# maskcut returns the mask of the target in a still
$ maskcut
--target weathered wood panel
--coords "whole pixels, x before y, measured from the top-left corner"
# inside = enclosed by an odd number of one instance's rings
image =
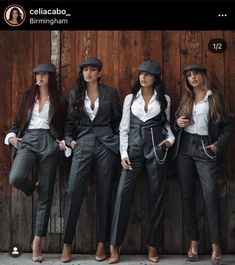
[[[203,46],[203,60],[204,64],[208,67],[208,73],[211,78],[213,82],[221,91],[225,92],[224,79],[224,53],[211,53],[208,49],[208,44],[211,39],[224,39],[223,32],[214,31],[206,32],[202,32]],[[227,187],[227,179],[226,175],[223,175],[224,169],[222,168],[219,173],[219,186],[220,196],[221,206],[220,204],[221,210],[221,216],[226,218],[221,218],[221,225],[222,241],[224,242],[223,247],[225,250],[227,247],[226,234],[227,228],[227,213],[226,209],[227,199],[226,193]],[[210,253],[211,249],[210,233],[208,225],[208,220],[206,219],[205,229],[206,235],[206,241],[205,251]]]
[[[0,68],[4,76],[11,76],[1,80],[1,93],[6,100],[0,106],[0,113],[4,113],[4,118],[1,117],[0,122],[1,129],[8,130],[17,109],[19,95],[30,87],[32,79],[32,68],[36,63],[51,61],[60,66],[59,77],[62,92],[67,95],[74,86],[79,72],[79,62],[90,56],[96,56],[102,60],[104,64],[101,82],[117,88],[121,101],[129,93],[138,75],[138,66],[144,59],[152,59],[161,63],[163,70],[163,78],[167,94],[171,97],[172,105],[172,120],[182,92],[184,90],[181,70],[187,63],[203,63],[208,67],[209,73],[216,77],[222,89],[229,97],[234,112],[235,95],[233,90],[235,71],[235,37],[234,32],[212,31],[115,31],[67,31],[57,32],[60,43],[56,46],[58,50],[55,54],[56,39],[51,38],[51,31],[26,32],[16,31],[18,32],[0,32],[1,39],[0,54],[4,59],[0,61]],[[0,145],[1,150],[0,155],[1,166],[0,179],[0,214],[5,217],[4,225],[0,227],[0,232],[7,240],[0,243],[0,250],[7,250],[10,241],[22,244],[25,251],[29,251],[31,238],[34,229],[35,199],[26,198],[21,192],[9,187],[7,177],[10,163],[9,150],[6,146]],[[164,226],[164,253],[186,253],[188,248],[188,239],[184,229],[177,176],[168,179],[166,194],[166,206]],[[128,230],[122,248],[122,252],[137,253],[146,253],[146,243],[148,228],[148,200],[146,176],[142,175],[139,180],[135,193]],[[220,185],[221,205],[223,218],[222,241],[224,252],[234,252],[235,216],[234,217],[235,185],[233,150],[235,146],[235,139],[233,139],[228,149],[227,162],[220,172]],[[96,232],[97,212],[95,184],[95,175],[84,198],[72,251],[82,253],[94,253],[96,245]],[[65,197],[71,159],[64,159],[58,172],[53,203],[49,233],[43,245],[43,251],[60,252],[63,236],[55,226],[56,219],[60,223],[60,219],[63,215]],[[201,237],[200,249],[201,253],[208,253],[211,247],[209,233],[205,216],[206,211],[198,181],[196,187],[197,192],[196,205]],[[229,46],[225,54],[213,54],[208,51],[207,44],[211,38],[224,38]],[[114,182],[114,197],[118,178]],[[1,134],[1,142],[5,136]]]
[[[182,252],[182,223],[181,204],[181,200],[179,194],[179,189],[178,182],[173,163],[169,169],[172,173],[171,178],[167,180],[165,212],[164,233],[164,251],[170,253],[177,253]],[[163,55],[164,83],[166,86],[166,93],[170,96],[171,100],[171,113],[172,115],[171,120],[174,121],[174,115],[176,108],[176,98],[179,98],[181,89],[179,80],[181,76],[180,61],[180,32],[163,32]]]
[[[11,73],[12,66],[11,61],[11,52],[12,34],[8,31],[0,31],[0,39],[5,41],[1,41],[0,52],[0,58],[5,58],[5,60],[0,59],[0,69],[2,78],[1,79],[1,98],[2,98],[0,106],[0,142],[3,143],[5,137],[5,133],[9,130],[10,125],[11,110],[12,112],[11,103],[11,96],[12,92],[11,88],[12,84]],[[0,174],[0,233],[2,240],[1,239],[0,251],[8,249],[10,243],[11,231],[11,227],[10,223],[11,217],[10,215],[11,211],[11,200],[9,183],[8,178],[10,166],[10,149],[6,146],[0,143],[0,163],[1,167]]]
[[[234,253],[235,239],[235,160],[234,151],[235,141],[235,137],[232,138],[229,144],[227,155],[227,162],[225,166],[224,177],[228,178],[227,179],[227,188],[226,192],[227,196],[227,214],[226,219],[228,223],[226,234],[227,242],[227,249],[224,250],[228,253]],[[235,88],[234,90],[235,79],[235,31],[231,32],[227,31],[224,34],[224,38],[228,45],[227,50],[225,53],[225,91],[228,99],[230,100],[232,112],[235,113]],[[233,118],[234,123],[235,125],[235,121]]]
[[[21,94],[31,87],[32,78],[33,56],[33,32],[22,32],[12,32],[12,49],[11,53],[12,59],[12,102],[12,121],[15,114],[18,107],[19,95]],[[25,250],[29,251],[32,234],[32,197],[27,197],[20,191],[12,187],[11,192],[11,228],[12,243],[16,242],[22,246]]]

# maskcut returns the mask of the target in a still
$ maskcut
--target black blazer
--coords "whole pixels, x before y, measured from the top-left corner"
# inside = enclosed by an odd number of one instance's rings
[[[217,145],[218,150],[217,154],[218,158],[221,158],[224,150],[228,143],[230,138],[231,138],[234,128],[233,124],[232,119],[231,117],[224,117],[224,120],[220,122],[215,122],[212,117],[211,117],[208,124],[208,131],[211,143],[213,143]],[[177,156],[179,149],[180,142],[183,129],[183,128],[176,127],[176,139],[173,150],[172,151],[172,159],[173,159]]]
[[[65,124],[65,141],[67,145],[71,140],[76,140],[84,135],[90,131],[93,130],[97,138],[106,146],[114,152],[118,154],[119,152],[119,125],[121,118],[121,108],[118,95],[116,89],[105,86],[106,85],[98,84],[99,96],[99,106],[97,114],[94,120],[91,121],[87,112],[83,104],[83,110],[80,122],[77,126],[72,116],[72,106],[75,96],[75,90],[71,90],[69,97],[69,104],[68,111]]]
[[[28,110],[26,120],[22,127],[22,129],[20,129],[19,118],[18,120],[19,114],[19,113],[22,107],[26,102],[28,95],[28,91],[21,96],[18,111],[15,117],[12,127],[8,133],[13,132],[18,136],[16,137],[22,138],[23,136],[27,131],[32,115],[32,110]],[[63,123],[61,127],[62,128],[56,129],[53,123],[54,110],[51,104],[49,109],[50,131],[53,138],[57,139],[62,140],[64,136],[64,126],[63,126],[65,119],[67,111],[68,104],[67,99],[62,96],[61,96],[60,100],[61,112],[63,116],[62,119]]]

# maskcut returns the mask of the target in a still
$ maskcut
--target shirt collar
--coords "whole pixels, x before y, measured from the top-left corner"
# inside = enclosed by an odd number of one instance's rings
[[[142,91],[140,88],[136,95],[136,98],[140,97],[141,95],[142,97]],[[153,95],[155,98],[157,95],[157,93],[155,89]]]

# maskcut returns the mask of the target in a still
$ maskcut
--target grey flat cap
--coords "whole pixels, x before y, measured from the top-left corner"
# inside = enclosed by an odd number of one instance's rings
[[[159,63],[148,60],[144,62],[138,67],[139,72],[140,71],[147,72],[153,75],[159,76],[160,74],[161,76],[161,67]]]
[[[186,67],[184,67],[182,71],[185,76],[186,72],[190,71],[194,71],[192,70],[197,71],[207,73],[207,68],[200,64],[191,64],[187,65]]]
[[[54,74],[56,73],[56,68],[53,64],[49,63],[44,63],[46,64],[40,64],[38,65],[33,69],[33,73],[46,72]]]
[[[86,66],[91,65],[96,67],[100,70],[101,70],[103,65],[102,61],[95,57],[91,57],[89,58],[84,61],[78,66],[80,66],[80,70],[81,69]]]

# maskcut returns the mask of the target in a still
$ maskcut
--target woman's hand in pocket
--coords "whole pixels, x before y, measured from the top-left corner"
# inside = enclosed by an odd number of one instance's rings
[[[167,149],[169,149],[171,147],[171,143],[167,140],[164,140],[158,145],[161,146],[165,144]]]
[[[15,147],[17,150],[17,145],[18,141],[22,141],[22,138],[14,137],[10,137],[9,139],[9,143]]]
[[[209,145],[205,147],[206,149],[212,151],[215,155],[217,153],[218,149],[218,147],[214,144],[210,145]]]

